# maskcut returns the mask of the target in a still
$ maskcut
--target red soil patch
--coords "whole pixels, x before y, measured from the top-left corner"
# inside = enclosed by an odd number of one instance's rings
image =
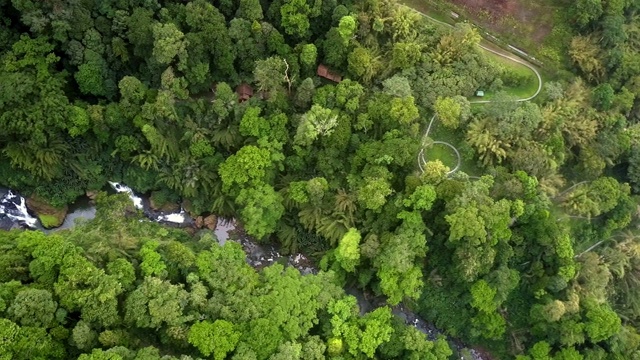
[[[512,34],[529,38],[534,43],[540,44],[545,37],[550,33],[553,25],[553,12],[555,8],[547,5],[542,1],[520,0],[448,0],[465,11],[466,15],[476,22],[495,32],[503,34]]]

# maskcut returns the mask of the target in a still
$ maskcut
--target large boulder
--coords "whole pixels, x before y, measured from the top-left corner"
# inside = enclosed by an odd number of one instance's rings
[[[62,207],[55,207],[51,205],[44,200],[36,196],[32,196],[26,199],[27,208],[33,212],[39,219],[43,227],[48,229],[61,226],[68,212],[68,206],[66,205]]]
[[[100,191],[98,190],[86,190],[85,194],[91,201],[95,201]]]
[[[215,230],[217,226],[217,216],[215,215],[211,215],[207,216],[203,219],[204,225],[207,229],[211,230]]]
[[[149,205],[152,210],[158,212],[160,211],[166,213],[175,213],[180,211],[180,206],[178,203],[166,202],[162,202],[163,197],[160,192],[153,191],[149,199]]]

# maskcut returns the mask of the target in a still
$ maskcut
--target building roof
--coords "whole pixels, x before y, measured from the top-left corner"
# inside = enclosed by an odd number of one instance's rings
[[[317,75],[319,76],[335,82],[340,82],[343,78],[338,74],[329,69],[326,65],[322,64],[320,64],[317,69]]]
[[[246,84],[247,83],[242,83],[236,87],[236,93],[238,94],[238,98],[239,102],[242,102],[247,100],[252,97],[254,93],[253,90],[250,85]]]
[[[475,94],[475,95],[479,97],[483,97],[484,95],[484,91],[480,90],[477,90]]]

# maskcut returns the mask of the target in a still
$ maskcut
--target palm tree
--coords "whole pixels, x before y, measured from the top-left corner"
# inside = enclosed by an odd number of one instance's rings
[[[507,156],[507,150],[511,146],[494,135],[490,128],[490,121],[487,119],[478,119],[471,123],[467,131],[466,139],[469,144],[476,149],[480,159],[486,165],[492,165],[495,163],[501,163]]]
[[[60,175],[62,171],[63,162],[69,150],[69,146],[60,138],[55,136],[50,136],[43,146],[34,144],[30,142],[12,142],[7,145],[3,151],[6,156],[10,159],[12,166],[16,166],[28,171],[35,176],[48,181]]]
[[[131,163],[139,163],[140,167],[146,170],[153,169],[157,171],[159,167],[160,160],[156,154],[149,150],[146,150],[141,153],[133,157]]]
[[[339,189],[337,194],[335,196],[335,210],[343,214],[348,221],[348,226],[351,227],[354,225],[354,215],[357,209],[356,202],[357,200],[355,195],[347,193],[344,189]]]
[[[338,241],[346,234],[349,228],[349,221],[343,214],[335,213],[329,216],[323,216],[320,221],[320,223],[316,230],[317,234],[328,240],[332,246],[335,246]]]

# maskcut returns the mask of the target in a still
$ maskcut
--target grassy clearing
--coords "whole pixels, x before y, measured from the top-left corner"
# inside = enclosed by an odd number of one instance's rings
[[[57,217],[52,215],[41,214],[38,217],[43,227],[47,228],[51,228],[56,227],[61,225]]]
[[[523,83],[515,87],[506,87],[502,90],[519,98],[526,98],[534,95],[538,88],[538,80],[534,72],[524,65],[486,51],[485,54],[489,60],[503,67],[508,71],[513,73],[518,76],[527,79]]]
[[[451,169],[454,169],[457,164],[457,157],[451,148],[442,144],[434,144],[426,150],[426,160],[429,161],[439,160],[445,165]]]
[[[439,141],[448,142],[457,148],[461,155],[461,166],[459,170],[471,176],[480,176],[485,173],[477,164],[472,153],[465,147],[464,134],[459,130],[451,130],[441,125],[436,119],[429,135],[430,138]],[[451,149],[443,145],[434,145],[433,147],[426,150],[426,159],[431,160],[440,159],[446,165],[453,169],[457,163],[457,158]]]
[[[536,1],[524,0],[457,0],[401,0],[405,3],[429,14],[435,13],[446,14],[446,18],[451,10],[460,14],[460,20],[467,19],[476,24],[484,30],[497,35],[504,41],[520,48],[539,59],[549,68],[564,67],[568,65],[566,47],[573,35],[567,13],[568,3],[555,0],[540,0]]]

